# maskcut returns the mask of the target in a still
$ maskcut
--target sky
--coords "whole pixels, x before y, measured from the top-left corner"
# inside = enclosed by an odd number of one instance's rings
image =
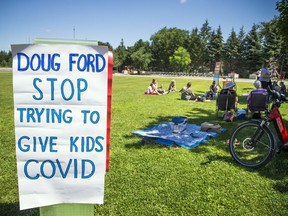
[[[214,31],[220,26],[222,31],[224,40],[228,38],[233,28],[237,34],[242,26],[247,34],[250,31],[253,24],[258,24],[269,21],[279,14],[276,8],[276,4],[277,0],[80,0],[0,0],[0,50],[8,51],[11,50],[11,44],[31,44],[35,38],[49,38],[87,40],[109,42],[115,48],[120,45],[122,38],[125,46],[133,46],[138,40],[149,41],[151,36],[163,28],[177,28],[190,31],[196,27],[200,29],[206,20]]]

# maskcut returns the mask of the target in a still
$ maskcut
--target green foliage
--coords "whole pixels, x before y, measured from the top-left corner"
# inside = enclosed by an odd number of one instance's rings
[[[224,60],[226,63],[226,69],[228,72],[235,71],[233,72],[238,72],[238,65],[237,65],[240,55],[239,51],[240,47],[240,41],[236,34],[236,33],[233,29],[230,35],[227,40],[226,44],[224,46],[224,52],[223,54]]]
[[[268,60],[274,65],[278,67],[281,63],[279,61],[281,54],[282,43],[282,39],[281,35],[280,35],[276,24],[277,20],[274,19],[268,23],[263,23],[263,28],[262,32],[263,36],[263,55],[264,59]]]
[[[220,25],[215,34],[215,31],[212,31],[210,39],[208,45],[208,53],[210,65],[210,70],[213,71],[215,67],[215,62],[217,62],[221,61],[221,57],[223,48],[223,39],[222,32],[220,27]]]
[[[257,30],[258,27],[255,23],[252,27],[251,31],[248,34],[245,39],[245,46],[246,55],[247,67],[250,72],[250,73],[255,72],[260,69],[264,60],[262,56],[261,40],[260,37],[259,33]]]
[[[238,39],[240,44],[239,47],[239,55],[236,61],[237,61],[236,64],[237,70],[235,71],[241,75],[242,75],[241,77],[249,77],[247,76],[243,76],[244,71],[247,71],[246,62],[246,51],[245,40],[246,34],[244,30],[244,27],[242,26],[239,31],[238,35],[237,36]],[[248,75],[250,74],[248,73],[247,73]]]
[[[204,60],[205,46],[204,42],[201,38],[200,34],[198,34],[198,30],[196,27],[194,30],[193,28],[187,47],[187,51],[189,52],[191,60],[191,71],[196,72],[194,71],[199,72],[199,68],[201,68]],[[203,70],[202,71],[203,73]]]
[[[288,0],[281,0],[276,2],[276,7],[280,14],[279,16],[278,25],[279,31],[284,39],[284,43],[287,50],[288,48],[288,26],[287,28],[288,22]]]
[[[176,28],[163,28],[150,37],[150,42],[137,41],[133,46],[126,49],[122,40],[120,46],[115,49],[114,54],[114,65],[122,69],[126,66],[131,66],[135,68],[144,67],[154,71],[162,71],[181,70],[170,61],[171,57],[178,48],[182,47],[187,50],[190,56],[191,62],[187,71],[197,72],[204,72],[213,71],[215,67],[215,62],[221,61],[225,74],[235,70],[242,77],[248,77],[250,73],[258,71],[262,66],[263,60],[270,60],[273,65],[287,72],[287,66],[288,59],[287,50],[285,50],[284,36],[278,33],[283,33],[279,26],[285,18],[285,7],[278,3],[279,10],[281,9],[283,16],[278,19],[277,17],[268,22],[253,25],[250,31],[246,34],[242,25],[237,35],[233,28],[226,41],[224,41],[220,25],[215,31],[210,26],[208,20],[205,21],[200,29],[195,28],[190,32]],[[140,58],[143,53],[143,59]]]
[[[136,52],[132,53],[131,58],[133,62],[133,65],[138,69],[147,70],[150,62],[151,62],[151,53],[146,53],[144,47],[139,48]]]
[[[191,62],[190,56],[188,52],[185,48],[181,47],[179,47],[176,51],[175,49],[174,55],[169,57],[169,59],[170,63],[175,70],[176,71],[178,72],[187,71],[188,67],[188,66]]]
[[[130,76],[113,76],[110,170],[105,177],[105,199],[103,205],[95,205],[95,215],[170,215],[274,215],[287,215],[288,191],[287,151],[276,155],[272,162],[262,169],[252,170],[237,166],[231,157],[225,144],[234,129],[241,121],[237,121],[230,123],[224,122],[215,115],[215,101],[209,102],[190,102],[179,100],[180,96],[179,92],[172,93],[160,96],[150,96],[142,94],[154,77]],[[39,215],[38,209],[19,211],[17,183],[13,112],[12,77],[11,72],[0,72],[1,87],[0,120],[1,131],[0,136],[0,164],[1,172],[0,183],[1,187],[0,198],[1,205],[0,210],[1,215]],[[211,122],[219,122],[227,131],[191,150],[180,148],[174,150],[162,145],[154,143],[141,144],[141,138],[132,134],[133,130],[143,129],[165,121],[170,121],[173,116],[187,116],[190,123],[199,124],[206,121]],[[246,98],[241,95],[250,91],[253,86],[251,81],[250,83],[237,83],[237,92],[239,96],[240,108],[246,107]],[[192,80],[192,87],[198,96],[207,91],[212,80]],[[178,90],[192,79],[175,78]],[[171,78],[158,77],[157,81],[167,89]],[[288,117],[288,104],[284,104],[281,111],[286,121]]]
[[[152,41],[151,45],[152,57],[153,58],[152,67],[153,69],[165,71],[169,71],[171,68],[169,60],[169,57],[173,55],[175,50],[179,47],[185,47],[186,44],[188,40],[189,34],[189,32],[187,31],[176,28],[167,28],[165,27],[153,35],[151,36],[150,40]]]
[[[119,72],[123,70],[125,65],[125,60],[127,55],[126,50],[123,39],[122,38],[121,43],[114,51],[113,56],[113,63],[114,67],[116,67]]]
[[[101,46],[107,46],[109,51],[112,51],[113,49],[112,45],[108,42],[104,42],[98,41],[98,45]]]
[[[12,67],[12,53],[11,51],[7,52],[3,51],[0,51],[0,67]]]
[[[211,39],[212,31],[212,29],[210,25],[209,24],[208,20],[205,20],[205,21],[200,29],[200,30],[199,34],[202,41],[201,48],[202,49],[203,49],[202,67],[202,72],[204,72],[210,69],[211,66],[210,63],[211,62],[209,56],[209,47],[208,45]]]
[[[148,42],[144,42],[141,40],[140,40],[135,43],[135,45],[129,50],[129,54],[131,57],[131,65],[132,63],[134,67],[139,70],[148,70],[150,62],[152,61],[152,56],[150,48]]]
[[[242,77],[248,77],[250,73],[258,71],[262,66],[263,60],[270,60],[274,67],[278,67],[280,73],[283,71],[288,72],[288,57],[287,53],[288,49],[288,5],[287,0],[281,0],[276,3],[276,7],[280,14],[279,17],[274,17],[271,21],[258,24],[254,24],[248,34],[245,34],[243,25],[237,33],[233,28],[226,41],[224,41],[220,25],[216,30],[212,28],[207,19],[199,29],[195,28],[190,32],[179,28],[170,28],[164,27],[150,37],[150,42],[140,40],[130,47],[125,47],[123,38],[121,40],[120,45],[113,50],[114,56],[114,66],[119,73],[126,68],[133,68],[137,70],[170,71],[175,70],[183,70],[175,66],[174,62],[171,64],[170,58],[179,47],[182,47],[188,51],[191,62],[187,71],[197,72],[206,72],[213,71],[215,67],[215,62],[221,61],[225,74],[235,70]],[[7,53],[1,50],[0,55],[0,67],[12,67],[12,57],[11,52]],[[99,41],[99,45],[107,45],[111,51],[112,47],[108,42],[104,43]]]

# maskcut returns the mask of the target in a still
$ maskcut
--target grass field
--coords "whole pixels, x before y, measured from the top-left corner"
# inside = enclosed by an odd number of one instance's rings
[[[172,93],[161,96],[148,96],[143,94],[151,81],[152,77],[127,76],[113,76],[113,81],[110,170],[105,176],[105,196],[104,205],[95,205],[95,215],[195,215],[268,215],[288,215],[288,152],[283,152],[275,157],[266,167],[256,170],[250,170],[236,165],[230,155],[225,143],[234,129],[241,121],[237,121],[230,123],[224,122],[215,115],[215,101],[209,102],[193,102],[181,101],[179,93]],[[39,215],[39,209],[19,211],[17,178],[14,136],[13,109],[12,72],[0,72],[0,126],[1,130],[0,139],[0,174],[0,215]],[[173,150],[163,145],[152,143],[141,145],[141,138],[130,133],[134,130],[145,128],[166,121],[170,121],[172,117],[180,115],[188,117],[190,123],[200,124],[206,121],[220,123],[222,127],[227,128],[226,132],[191,150],[180,148]],[[188,78],[175,78],[178,90],[189,81],[192,81],[192,87],[198,95],[204,93],[209,87],[211,80],[195,80]],[[237,83],[237,91],[238,95],[249,92],[253,87],[251,83]],[[167,88],[171,78],[158,77],[158,83]],[[288,104],[284,104],[281,108],[284,119],[288,121]],[[245,97],[240,96],[240,108],[246,107]]]

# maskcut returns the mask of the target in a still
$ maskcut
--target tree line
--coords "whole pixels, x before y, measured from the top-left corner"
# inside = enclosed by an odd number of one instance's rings
[[[0,67],[12,67],[12,52],[10,51],[8,52],[4,51],[0,51]]]
[[[214,70],[215,62],[221,62],[221,68],[223,75],[232,72],[236,72],[242,77],[248,77],[249,74],[258,71],[262,66],[264,61],[270,61],[272,66],[278,68],[278,72],[287,72],[288,28],[288,0],[281,0],[276,3],[276,8],[280,13],[279,17],[275,17],[271,21],[254,24],[249,32],[245,33],[243,25],[237,33],[233,28],[225,42],[223,38],[221,26],[216,29],[212,29],[207,19],[200,28],[194,28],[190,31],[177,28],[170,28],[164,27],[150,37],[150,41],[139,40],[132,46],[126,47],[122,38],[119,46],[114,49],[108,42],[103,42],[99,41],[99,45],[106,45],[114,53],[114,68],[120,72],[125,69],[130,68],[134,70],[176,72],[206,73]],[[12,67],[12,57],[11,52],[0,51],[0,67]]]
[[[114,51],[114,65],[118,71],[122,71],[126,66],[131,67],[137,70],[160,71],[169,71],[199,73],[214,71],[216,62],[221,62],[222,68],[222,73],[236,72],[242,77],[248,77],[249,74],[255,72],[260,69],[265,60],[269,60],[273,66],[282,71],[286,70],[287,62],[285,44],[277,26],[277,19],[275,18],[269,22],[257,24],[254,24],[248,33],[244,33],[244,27],[241,28],[237,34],[233,28],[225,43],[220,26],[214,31],[210,26],[207,19],[200,29],[194,28],[191,32],[176,28],[163,28],[150,37],[150,42],[141,40],[137,41],[132,47],[125,47],[123,39],[120,44]]]
[[[123,39],[121,41],[119,46],[113,51],[114,55],[114,65],[119,72],[127,68],[131,68],[136,70],[157,71],[166,71],[200,73],[214,71],[216,62],[221,62],[222,68],[222,73],[236,72],[242,77],[248,77],[249,74],[258,71],[262,66],[264,61],[270,61],[272,66],[278,68],[279,72],[287,72],[288,26],[288,0],[281,0],[276,3],[276,8],[280,13],[279,17],[275,17],[271,21],[254,24],[249,32],[245,33],[243,25],[236,34],[233,28],[226,41],[224,41],[220,25],[217,29],[212,29],[207,19],[200,29],[195,28],[190,31],[177,28],[170,28],[164,27],[150,37],[150,42],[139,40],[131,47],[125,47]]]

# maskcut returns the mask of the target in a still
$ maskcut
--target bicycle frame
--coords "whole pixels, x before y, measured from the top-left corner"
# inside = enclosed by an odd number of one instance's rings
[[[277,134],[282,143],[284,144],[288,142],[288,132],[285,125],[282,117],[280,113],[279,109],[277,105],[274,105],[269,113],[267,117],[272,121],[274,125],[277,132]]]

